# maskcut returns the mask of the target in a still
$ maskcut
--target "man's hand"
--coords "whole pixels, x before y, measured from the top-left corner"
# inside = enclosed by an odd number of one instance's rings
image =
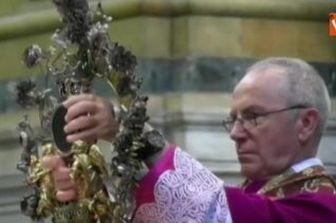
[[[50,156],[47,156],[42,158],[42,166],[47,169],[51,171],[54,180],[57,193],[56,194],[57,199],[62,202],[66,202],[74,200],[77,198],[77,190],[76,186],[70,177],[70,168],[66,167],[66,166],[62,158],[58,155],[54,155]]]
[[[71,143],[77,140],[82,140],[88,142],[92,142],[98,139],[103,139],[107,141],[112,142],[112,141],[119,129],[119,125],[115,118],[114,114],[113,105],[108,101],[100,97],[92,95],[86,94],[80,94],[82,95],[72,96],[62,104],[68,109],[65,119],[67,123],[64,129],[65,133],[68,134],[67,141]]]

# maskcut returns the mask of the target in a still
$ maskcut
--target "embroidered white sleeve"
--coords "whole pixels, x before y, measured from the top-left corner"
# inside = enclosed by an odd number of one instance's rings
[[[134,222],[139,223],[228,223],[232,222],[226,198],[223,182],[188,154],[179,149],[176,149],[174,160],[175,170],[171,170],[167,171],[161,175],[156,183],[154,191],[155,203],[149,203],[141,205],[138,209],[135,215]]]

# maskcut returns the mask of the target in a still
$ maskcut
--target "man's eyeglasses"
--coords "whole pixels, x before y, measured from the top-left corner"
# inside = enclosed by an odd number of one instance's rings
[[[257,126],[259,123],[258,121],[260,117],[264,117],[269,115],[272,114],[278,113],[295,109],[302,109],[307,108],[312,106],[304,105],[295,105],[293,106],[292,106],[276,110],[258,113],[254,112],[249,113],[240,118],[236,117],[229,117],[223,120],[223,125],[225,129],[229,132],[231,132],[236,122],[237,120],[241,126],[245,129],[250,129]]]

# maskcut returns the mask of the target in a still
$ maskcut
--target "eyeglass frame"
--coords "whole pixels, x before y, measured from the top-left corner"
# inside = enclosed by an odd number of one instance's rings
[[[242,126],[244,130],[248,130],[250,128],[246,128],[245,124],[246,122],[251,124],[251,126],[255,127],[259,126],[258,125],[257,119],[260,117],[265,117],[269,115],[278,113],[295,109],[305,109],[313,106],[301,104],[296,104],[298,105],[294,105],[280,109],[268,111],[260,113],[253,113],[254,116],[248,117],[244,117],[240,118],[234,117],[236,118],[228,117],[225,121],[225,118],[222,122],[223,125],[226,131],[230,133],[232,130],[237,120],[241,126]]]

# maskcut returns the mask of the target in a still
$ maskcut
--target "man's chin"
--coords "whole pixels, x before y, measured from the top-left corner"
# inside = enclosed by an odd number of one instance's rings
[[[248,179],[255,180],[262,179],[263,177],[263,172],[265,172],[251,163],[242,163],[241,165],[241,169],[240,171],[242,175],[243,176]]]

